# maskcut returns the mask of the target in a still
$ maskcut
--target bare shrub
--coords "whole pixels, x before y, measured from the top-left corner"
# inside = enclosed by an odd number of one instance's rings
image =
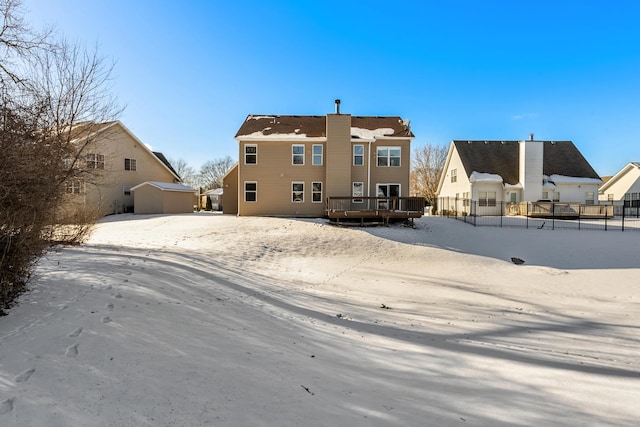
[[[19,0],[0,0],[0,128],[0,252],[0,314],[24,290],[32,268],[40,255],[52,244],[80,244],[89,234],[97,216],[95,207],[69,203],[69,189],[73,193],[74,184],[83,185],[95,182],[94,171],[86,166],[86,149],[92,140],[83,136],[89,135],[105,121],[112,120],[121,111],[110,93],[112,65],[108,64],[97,53],[97,49],[89,50],[62,40],[54,40],[50,32],[36,33],[24,22]]]

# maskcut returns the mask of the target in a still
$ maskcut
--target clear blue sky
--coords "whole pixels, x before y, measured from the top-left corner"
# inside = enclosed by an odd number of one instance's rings
[[[447,145],[452,139],[526,139],[532,131],[539,140],[572,140],[600,175],[612,175],[630,161],[640,161],[640,2],[608,0],[408,1],[336,0],[246,1],[78,0],[23,0],[32,26],[53,25],[70,40],[99,45],[102,54],[116,62],[114,93],[126,108],[120,119],[139,139],[171,158],[182,158],[198,169],[203,162],[228,155],[237,159],[237,143],[232,138],[248,114],[323,115],[334,111],[333,99],[341,98],[341,112],[356,115],[397,115],[410,119],[415,136],[414,147],[428,143]]]

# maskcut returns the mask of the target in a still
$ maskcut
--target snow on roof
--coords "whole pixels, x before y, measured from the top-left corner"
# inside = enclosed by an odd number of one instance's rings
[[[247,135],[242,136],[248,138],[258,138],[281,139],[295,138],[294,139],[306,138],[307,134],[297,133],[272,133],[265,135],[264,131],[270,130],[272,128],[266,128],[262,131],[257,131]]]
[[[487,173],[481,173],[475,171],[471,173],[470,178],[470,182],[493,182],[502,183],[503,179],[500,175]]]
[[[363,139],[373,139],[383,137],[387,135],[393,135],[395,131],[391,128],[366,129],[355,127],[351,127],[351,137]]]
[[[507,189],[522,189],[523,187],[521,183],[519,182],[515,184],[512,184],[504,183],[504,188]]]
[[[160,189],[163,191],[172,191],[193,192],[197,191],[192,188],[183,184],[151,181],[146,182],[142,183],[131,188],[132,192],[139,188],[145,185],[150,185]]]
[[[602,180],[598,178],[575,177],[553,174],[548,177],[549,181],[556,184],[560,183],[563,184],[601,184]]]
[[[222,195],[223,193],[223,188],[217,188],[215,189],[206,191],[205,194],[208,195]]]

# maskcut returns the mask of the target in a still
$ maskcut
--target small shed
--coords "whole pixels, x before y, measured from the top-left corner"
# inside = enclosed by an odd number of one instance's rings
[[[188,213],[193,212],[196,201],[196,190],[183,184],[151,181],[148,181],[131,188],[134,198],[134,214],[165,214]]]

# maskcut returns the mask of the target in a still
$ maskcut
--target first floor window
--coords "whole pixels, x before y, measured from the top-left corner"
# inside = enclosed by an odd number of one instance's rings
[[[481,206],[496,206],[496,192],[494,191],[490,191],[486,192],[479,192],[479,196],[478,205]]]
[[[312,182],[312,202],[315,203],[320,203],[323,201],[322,198],[322,182]]]
[[[132,159],[126,158],[124,160],[124,169],[128,171],[136,171],[137,169],[137,164],[136,159]]]
[[[468,192],[464,192],[463,195],[463,206],[469,206],[470,200],[470,193]]]
[[[123,192],[124,196],[131,196],[131,188],[127,186],[126,186],[124,187],[123,188]]]
[[[295,144],[293,145],[292,146],[292,164],[295,165],[304,165],[304,153],[305,149],[304,145],[299,145]]]
[[[312,147],[313,154],[312,161],[312,165],[317,166],[321,166],[323,163],[323,145],[319,144],[314,144]]]
[[[65,192],[68,194],[81,194],[82,192],[82,183],[78,180],[70,180],[65,183]]]
[[[354,197],[353,202],[354,203],[362,203],[363,201],[360,197],[364,197],[364,183],[362,182],[353,182],[352,185],[352,196]]]
[[[401,147],[377,147],[377,166],[382,167],[400,167],[401,151]]]
[[[244,147],[244,160],[245,164],[257,164],[257,145],[255,144],[245,144]]]
[[[245,202],[256,202],[257,200],[257,182],[245,182],[244,185]]]
[[[87,169],[104,169],[105,167],[105,162],[104,155],[99,154],[95,154],[91,153],[93,154],[87,154],[86,158],[87,162]]]
[[[545,200],[549,200],[553,202],[559,202],[560,198],[560,193],[558,192],[553,191],[553,192],[548,191],[544,191],[542,194],[542,199]]]
[[[589,205],[593,205],[594,203],[594,192],[586,192],[585,197],[585,204]]]
[[[295,203],[303,203],[304,201],[304,182],[292,182],[292,202]]]
[[[356,166],[362,166],[364,163],[364,145],[363,145],[358,144],[353,146],[353,165]]]

